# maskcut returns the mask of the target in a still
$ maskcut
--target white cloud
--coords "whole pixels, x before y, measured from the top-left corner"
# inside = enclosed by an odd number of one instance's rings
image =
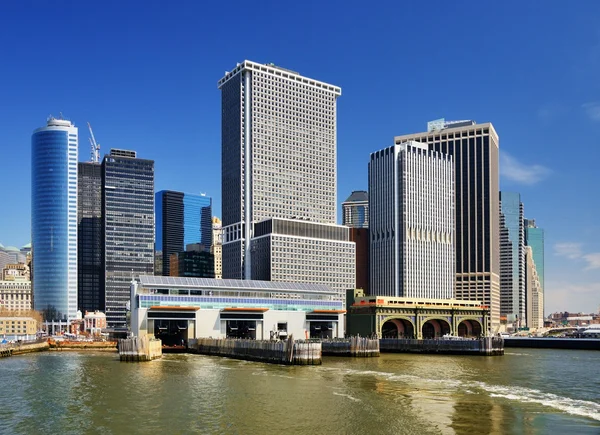
[[[586,270],[596,269],[600,269],[600,253],[591,253],[583,256],[583,258],[588,264],[586,268]]]
[[[502,177],[515,182],[528,185],[532,185],[537,183],[547,177],[551,172],[551,170],[543,166],[535,164],[533,165],[526,165],[520,162],[515,158],[504,152],[500,152],[500,173]]]
[[[590,102],[582,105],[582,107],[588,116],[592,121],[600,121],[600,102]]]
[[[587,264],[584,270],[600,269],[600,252],[588,253],[584,253],[581,243],[558,243],[554,245],[554,254],[560,256],[565,257],[571,259],[579,259],[584,260]]]
[[[545,121],[551,121],[563,115],[569,111],[568,107],[555,103],[551,103],[541,106],[537,111],[537,116],[540,120]]]
[[[582,243],[558,243],[554,245],[554,251],[555,255],[566,257],[572,259],[582,258]]]

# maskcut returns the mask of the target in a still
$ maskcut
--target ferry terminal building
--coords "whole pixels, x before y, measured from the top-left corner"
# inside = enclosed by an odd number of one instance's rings
[[[141,276],[131,284],[131,329],[134,336],[152,335],[162,340],[164,345],[176,345],[187,344],[190,340],[207,337],[218,338],[242,338],[263,340],[285,338],[293,333],[294,339],[317,338],[344,338],[344,301],[339,301],[339,293],[324,285],[315,284],[262,281],[156,276]]]

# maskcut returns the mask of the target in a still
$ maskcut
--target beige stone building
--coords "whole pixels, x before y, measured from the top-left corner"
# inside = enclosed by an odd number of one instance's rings
[[[32,310],[32,292],[31,281],[27,280],[16,280],[14,281],[0,281],[0,310],[5,311],[16,311],[20,312],[25,311]]]
[[[213,243],[210,250],[214,257],[214,270],[216,279],[222,279],[222,229],[221,220],[216,217],[212,218]]]
[[[0,337],[7,338],[20,338],[29,335],[35,336],[37,329],[37,322],[34,318],[28,317],[18,317],[0,316]]]

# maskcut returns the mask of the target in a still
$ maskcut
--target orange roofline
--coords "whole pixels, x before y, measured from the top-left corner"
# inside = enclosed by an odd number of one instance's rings
[[[251,311],[264,312],[269,310],[269,308],[261,308],[249,307],[245,308],[237,307],[228,307],[226,308],[225,308],[221,311]]]
[[[152,306],[148,309],[152,310],[169,311],[197,311],[201,308],[199,307],[187,307],[173,306],[175,307],[167,306]]]

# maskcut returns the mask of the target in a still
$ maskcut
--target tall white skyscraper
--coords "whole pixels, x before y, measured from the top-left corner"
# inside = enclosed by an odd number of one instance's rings
[[[78,308],[77,287],[77,236],[78,170],[78,129],[70,121],[51,117],[47,120],[47,126],[36,129],[32,136],[32,206],[31,213],[34,308],[42,313],[45,320],[75,320]]]
[[[395,137],[395,144],[416,141],[427,144],[430,149],[452,156],[455,168],[455,238],[456,272],[455,292],[457,299],[480,301],[490,309],[490,324],[488,330],[493,333],[498,331],[500,324],[500,245],[499,234],[500,230],[499,185],[499,137],[491,123],[478,124],[474,121],[448,121],[441,119],[428,123],[426,132],[412,134]]]
[[[371,154],[369,166],[369,219],[371,240],[370,267],[370,291],[372,295],[450,299],[454,297],[455,262],[454,239],[454,165],[451,157],[436,151],[429,151],[427,144],[411,141],[381,150]]]
[[[301,267],[305,265],[294,261],[319,257],[335,265],[328,275],[334,274],[345,278],[331,280],[340,291],[354,286],[354,267],[336,259],[336,255],[354,257],[354,244],[348,240],[348,232],[333,240],[335,248],[329,243],[323,244],[315,240],[328,241],[330,227],[336,223],[336,99],[342,94],[339,87],[304,77],[297,73],[274,65],[243,61],[217,83],[222,92],[222,172],[223,278],[280,280],[323,283],[324,277],[308,268],[304,271]],[[273,218],[272,224],[261,226],[261,245],[253,246],[255,224]]]

